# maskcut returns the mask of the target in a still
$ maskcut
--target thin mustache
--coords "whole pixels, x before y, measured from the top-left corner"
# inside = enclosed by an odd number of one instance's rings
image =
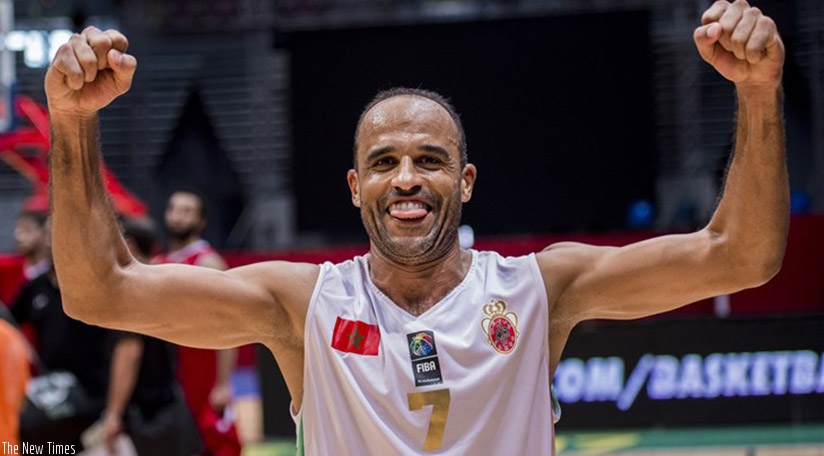
[[[419,188],[414,188],[410,190],[400,190],[395,188],[379,199],[381,207],[388,207],[388,202],[393,199],[405,197],[416,197],[428,205],[433,208],[437,206],[437,198],[436,198],[428,192],[426,192]]]

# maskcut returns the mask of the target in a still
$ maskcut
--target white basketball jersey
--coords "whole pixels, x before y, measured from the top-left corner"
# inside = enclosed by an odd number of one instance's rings
[[[534,255],[505,258],[494,252],[472,252],[471,268],[462,282],[438,303],[417,318],[398,307],[371,282],[367,257],[358,257],[340,264],[323,264],[306,319],[304,385],[298,444],[306,455],[402,455],[427,454],[474,455],[553,455],[554,432],[550,396],[547,299],[544,284]]]

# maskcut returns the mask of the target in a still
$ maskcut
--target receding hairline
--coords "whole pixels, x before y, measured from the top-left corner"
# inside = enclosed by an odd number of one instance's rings
[[[402,97],[416,98],[433,102],[436,104],[448,114],[456,130],[458,137],[458,148],[460,157],[461,167],[465,166],[468,162],[467,149],[464,129],[459,115],[454,107],[448,99],[436,92],[418,88],[396,87],[391,89],[385,90],[378,92],[362,111],[356,126],[353,150],[353,167],[357,170],[357,162],[358,140],[364,121],[372,110],[380,104],[386,101]]]

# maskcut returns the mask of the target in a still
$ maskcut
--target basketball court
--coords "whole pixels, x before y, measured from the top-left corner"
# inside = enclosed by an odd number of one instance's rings
[[[658,430],[645,430],[614,432],[563,433],[558,435],[556,446],[559,456],[608,455],[612,454],[646,456],[685,456],[690,455],[713,456],[824,456],[824,423],[814,425],[737,427]],[[295,454],[294,440],[278,440],[247,446],[244,451],[244,456],[291,456]]]

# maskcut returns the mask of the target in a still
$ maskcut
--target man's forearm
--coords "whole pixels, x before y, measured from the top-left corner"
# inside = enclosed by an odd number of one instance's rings
[[[783,91],[780,87],[746,86],[737,88],[738,110],[736,124],[735,150],[727,175],[722,199],[708,228],[727,239],[734,255],[749,266],[753,267],[764,281],[775,274],[780,266],[784,253],[789,222],[789,185],[786,165],[783,108]]]
[[[107,282],[116,266],[128,263],[131,258],[119,232],[108,195],[103,185],[96,115],[88,118],[66,117],[52,118],[52,140],[50,192],[52,208],[52,246],[56,271],[70,312],[80,310],[73,305],[83,303],[105,291]]]

